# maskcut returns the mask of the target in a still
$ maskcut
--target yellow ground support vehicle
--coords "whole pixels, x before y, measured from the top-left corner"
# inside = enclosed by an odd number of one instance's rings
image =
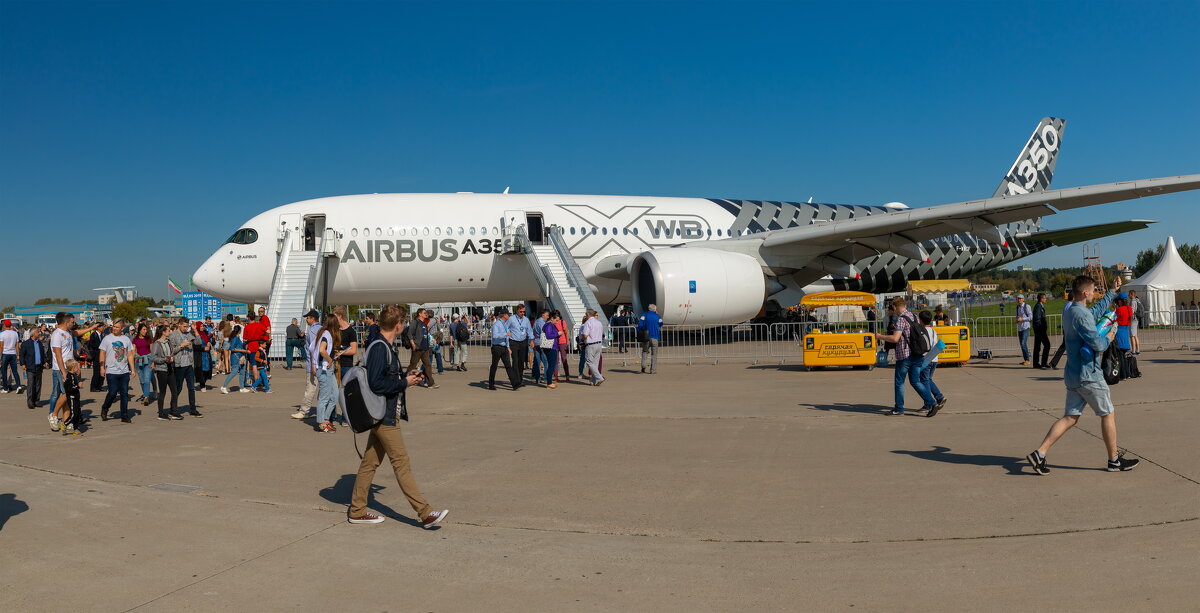
[[[938,356],[938,364],[943,365],[951,364],[960,366],[966,363],[971,357],[971,335],[968,326],[933,326],[939,338],[947,345]]]
[[[840,328],[836,332],[815,327],[804,336],[803,362],[806,370],[828,366],[849,366],[869,370],[874,368],[877,358],[877,345],[873,334],[868,328],[868,322],[845,322],[830,326]],[[818,308],[834,306],[875,306],[877,300],[873,294],[859,292],[836,291],[810,294],[803,297],[801,305],[808,308]]]

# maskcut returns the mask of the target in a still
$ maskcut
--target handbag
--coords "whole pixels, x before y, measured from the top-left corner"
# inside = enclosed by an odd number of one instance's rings
[[[544,334],[540,334],[538,342],[538,347],[542,349],[553,349],[556,345],[557,339],[548,337]]]
[[[643,343],[651,341],[649,331],[646,329],[639,329],[637,335],[637,341]]]

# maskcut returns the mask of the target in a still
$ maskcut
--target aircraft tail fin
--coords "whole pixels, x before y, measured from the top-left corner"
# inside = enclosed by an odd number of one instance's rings
[[[1026,144],[997,188],[992,197],[1039,192],[1048,189],[1051,183],[1058,155],[1061,150],[1062,139],[1066,121],[1058,118],[1046,117],[1041,120]]]

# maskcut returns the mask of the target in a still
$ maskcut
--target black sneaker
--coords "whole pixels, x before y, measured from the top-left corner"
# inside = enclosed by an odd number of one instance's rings
[[[904,413],[904,409],[900,408],[899,409],[895,408],[889,412],[889,415],[903,415]]]
[[[1035,472],[1040,475],[1048,475],[1050,471],[1045,462],[1045,458],[1039,455],[1036,450],[1025,457]]]
[[[101,413],[101,420],[102,422],[107,421],[108,417],[108,413],[109,409],[105,408],[102,408]]]
[[[130,418],[126,417],[119,420],[124,424],[128,424],[132,423]]]
[[[172,413],[167,416],[167,419],[172,420],[183,420],[182,416],[176,413]]]
[[[938,400],[934,406],[927,411],[926,417],[934,417],[944,406],[946,402],[946,398],[944,396],[942,399]]]
[[[201,418],[204,416],[198,411],[194,410],[189,413],[189,414],[194,417]]]
[[[167,414],[163,413],[158,413],[157,415],[157,419],[163,421],[167,421],[169,418]]]
[[[1128,460],[1124,458],[1124,452],[1121,452],[1116,460],[1109,460],[1107,464],[1107,471],[1111,472],[1128,471],[1133,469],[1140,463],[1139,459]]]

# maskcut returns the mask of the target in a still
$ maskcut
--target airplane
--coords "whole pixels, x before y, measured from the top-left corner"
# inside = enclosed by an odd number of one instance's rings
[[[1200,174],[1048,190],[1062,143],[1065,120],[1049,117],[1042,119],[991,197],[918,208],[895,202],[877,206],[726,199],[494,193],[413,194],[365,194],[311,199],[270,209],[249,219],[191,275],[197,288],[215,296],[248,303],[268,302],[279,255],[285,249],[326,251],[321,304],[519,301],[546,295],[521,250],[512,246],[516,228],[534,245],[560,240],[603,309],[626,303],[639,313],[653,302],[669,324],[732,325],[796,303],[806,292],[841,289],[880,293],[902,291],[910,280],[961,278],[1050,248],[1144,228],[1154,221],[1133,220],[1057,230],[1043,229],[1042,218],[1060,211],[1200,188]]]

